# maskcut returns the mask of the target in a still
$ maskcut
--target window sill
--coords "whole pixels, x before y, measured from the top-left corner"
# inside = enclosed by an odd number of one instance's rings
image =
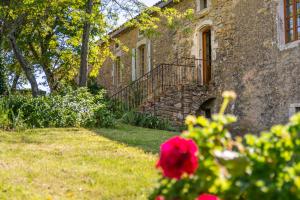
[[[293,42],[281,44],[279,47],[279,48],[281,51],[286,50],[300,46],[300,40],[298,40]]]
[[[199,18],[206,17],[204,16],[208,15],[209,11],[209,8],[204,8],[206,9],[198,10],[196,13],[196,14]]]
[[[293,103],[295,104],[291,104],[289,108],[289,115],[290,117],[297,113],[297,108],[300,108],[300,103]]]

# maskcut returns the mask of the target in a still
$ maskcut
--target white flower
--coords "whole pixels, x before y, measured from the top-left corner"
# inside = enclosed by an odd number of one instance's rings
[[[235,160],[233,159],[239,158],[239,153],[227,150],[223,151],[215,151],[214,153],[216,157],[224,160]]]

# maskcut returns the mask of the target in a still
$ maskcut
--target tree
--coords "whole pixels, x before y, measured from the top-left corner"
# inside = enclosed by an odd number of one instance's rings
[[[37,82],[34,73],[34,68],[28,62],[24,56],[20,48],[16,38],[21,29],[25,26],[28,16],[30,12],[29,6],[21,3],[23,2],[15,2],[7,1],[4,7],[3,12],[1,12],[1,16],[0,20],[1,20],[3,24],[1,28],[2,36],[6,36],[8,38],[8,42],[14,54],[25,74],[31,86],[32,94],[35,98],[37,96],[39,91]],[[1,49],[3,46],[1,43]]]
[[[138,0],[57,0],[49,1],[27,0],[6,0],[8,3],[1,5],[0,19],[4,24],[3,33],[5,40],[1,47],[5,52],[13,52],[27,78],[31,85],[33,95],[35,96],[38,90],[35,75],[35,70],[41,70],[45,73],[45,77],[51,92],[59,90],[60,86],[74,81],[75,76],[79,78],[79,86],[86,86],[88,75],[97,75],[100,67],[107,57],[113,57],[109,44],[112,40],[108,33],[116,27],[120,18],[132,19],[127,25],[141,28],[145,32],[156,28],[155,24],[159,21],[159,18],[151,15],[155,12],[160,16],[165,15],[174,18],[175,14],[168,9],[163,11],[158,8],[147,9],[145,5]],[[142,11],[145,11],[138,17],[135,16]]]
[[[6,70],[3,61],[4,63],[3,51],[2,46],[4,34],[4,24],[3,20],[0,19],[0,96],[8,93],[7,78]],[[3,0],[3,4],[8,2],[4,2]]]
[[[0,96],[2,95],[6,95],[8,93],[7,76],[6,70],[3,61],[4,63],[3,51],[1,47],[0,50]],[[0,47],[2,43],[2,28],[0,31]]]
[[[89,40],[91,24],[88,19],[84,22],[84,23],[82,39],[81,52],[80,75],[79,73],[79,86],[84,87],[88,86],[87,85],[87,81],[88,61]],[[86,13],[87,15],[91,15],[92,13],[93,4],[93,0],[87,0],[86,5]]]
[[[0,56],[0,96],[5,95],[9,94],[8,93],[7,77],[5,68],[4,67],[1,63],[2,58]],[[1,51],[0,53],[1,55]]]
[[[97,30],[96,33],[108,33],[102,30],[108,30],[112,27],[119,18],[117,16],[123,15],[125,18],[129,16],[132,18],[136,15],[142,10],[146,8],[144,4],[137,0],[125,0],[121,1],[117,0],[105,0],[96,2],[92,0],[86,0],[86,14],[84,22],[83,29],[81,48],[81,58],[79,78],[79,86],[83,87],[87,86],[88,72],[88,56],[90,52],[89,45],[90,41],[91,27],[94,24],[93,28],[94,30],[98,28],[98,32]],[[93,19],[93,12],[96,13],[100,11],[101,9],[100,18],[105,20],[97,22],[95,16]],[[106,35],[99,35],[99,38],[102,39]]]

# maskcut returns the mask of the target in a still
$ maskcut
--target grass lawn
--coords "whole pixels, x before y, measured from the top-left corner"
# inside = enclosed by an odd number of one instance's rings
[[[139,128],[126,125],[121,125],[115,129],[99,129],[95,130],[77,129],[41,129],[29,130],[22,132],[0,132],[0,199],[94,199],[108,200],[123,199],[136,199],[141,200],[146,198],[151,191],[158,177],[158,175],[154,167],[157,157],[156,153],[159,151],[159,145],[168,138],[173,136],[175,133]]]

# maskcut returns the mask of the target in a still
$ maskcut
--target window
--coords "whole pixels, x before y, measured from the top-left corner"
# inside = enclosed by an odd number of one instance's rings
[[[119,85],[120,85],[122,80],[120,79],[122,78],[121,75],[122,77],[121,68],[121,58],[119,57],[117,57],[115,62],[116,70],[116,84]]]
[[[208,8],[208,1],[210,0],[197,0],[197,11],[201,11],[207,8]]]
[[[143,76],[145,74],[146,70],[146,45],[142,45],[138,48],[139,52],[138,61],[139,67],[138,65],[139,69],[139,76]]]
[[[143,38],[144,36],[143,32],[140,30],[138,32],[138,38]]]
[[[203,9],[207,8],[208,7],[207,4],[207,0],[200,0],[200,8]]]
[[[286,43],[292,42],[300,39],[300,0],[284,0],[284,5],[285,25],[285,39]]]
[[[300,112],[300,103],[294,103],[296,104],[291,104],[289,110],[289,116],[291,116],[295,114]]]
[[[119,49],[120,46],[119,43],[115,43],[115,48],[116,50]]]

